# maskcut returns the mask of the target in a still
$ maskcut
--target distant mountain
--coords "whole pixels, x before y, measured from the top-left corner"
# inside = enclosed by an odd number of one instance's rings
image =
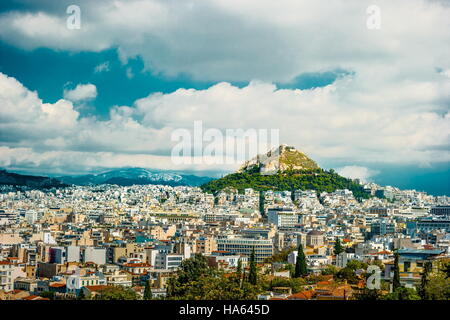
[[[179,173],[145,169],[141,168],[122,168],[101,173],[76,176],[62,176],[57,178],[67,184],[84,185],[113,184],[124,186],[136,185],[157,184],[176,186],[199,186],[212,180],[214,178],[206,177],[201,177],[193,175],[179,174]]]
[[[67,186],[57,179],[43,176],[37,176],[25,175],[14,173],[9,172],[5,170],[0,170],[0,185],[5,185],[22,186],[31,188],[36,189],[46,189],[56,187],[62,187]]]
[[[364,190],[362,186],[350,179],[341,176],[333,170],[328,171],[320,168],[316,163],[304,154],[292,147],[284,145],[282,145],[265,154],[259,155],[253,159],[247,162],[235,173],[229,174],[222,178],[208,182],[201,186],[203,191],[213,193],[226,189],[236,189],[241,191],[248,187],[258,191],[264,191],[271,190],[275,191],[312,190],[319,192],[332,192],[338,189],[347,189],[351,190],[356,198],[368,198],[369,196]]]

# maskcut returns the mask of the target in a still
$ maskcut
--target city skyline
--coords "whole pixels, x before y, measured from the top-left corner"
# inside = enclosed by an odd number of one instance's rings
[[[355,315],[364,316],[368,310],[384,310],[389,304],[403,318],[427,301],[444,307],[450,296],[450,0],[0,0],[0,305],[35,316],[45,309],[16,307],[27,301],[49,301],[49,316],[56,314],[54,307],[63,306],[62,317],[79,304],[83,312],[88,304],[105,319],[105,310],[124,317],[161,313],[166,318],[192,317],[213,319],[240,316],[257,319],[280,317],[282,311],[299,318],[307,308],[322,318],[336,318],[342,306]],[[329,309],[327,301],[340,302]],[[388,301],[402,301],[400,307]],[[394,316],[390,309],[382,315]]]

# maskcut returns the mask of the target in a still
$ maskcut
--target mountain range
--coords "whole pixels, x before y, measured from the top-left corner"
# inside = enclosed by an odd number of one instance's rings
[[[155,184],[175,186],[199,186],[214,179],[210,177],[205,177],[187,174],[182,174],[166,171],[152,170],[140,168],[122,168],[94,174],[67,176],[61,176],[53,178],[42,176],[36,176],[26,175],[0,170],[0,185],[4,185],[25,186],[30,188],[43,189],[57,187],[62,187],[70,185],[89,185],[114,184],[122,186]]]
[[[158,184],[176,186],[199,186],[213,179],[209,177],[202,177],[194,175],[183,174],[167,171],[162,171],[139,168],[121,168],[97,174],[93,174],[74,176],[61,176],[56,179],[68,184],[83,185],[114,184],[123,186],[153,184]]]
[[[27,187],[37,189],[46,189],[56,187],[63,187],[67,185],[57,179],[43,176],[39,176],[25,175],[9,172],[5,170],[0,170],[0,185],[10,185]]]

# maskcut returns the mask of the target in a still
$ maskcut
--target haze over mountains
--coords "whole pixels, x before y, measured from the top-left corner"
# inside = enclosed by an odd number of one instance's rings
[[[24,186],[32,188],[41,189],[56,187],[62,187],[67,186],[58,179],[41,176],[23,175],[6,171],[7,170],[0,170],[0,185],[7,185]]]
[[[92,174],[76,176],[66,176],[58,177],[58,179],[68,184],[82,185],[99,184],[115,184],[125,186],[136,184],[161,184],[175,186],[199,186],[213,179],[209,177],[202,177],[194,175],[183,174],[167,171],[162,171],[140,168],[121,168],[97,174]]]
[[[316,162],[300,151],[291,146],[281,145],[280,146],[245,162],[237,172],[229,174],[221,179],[215,179],[220,174],[213,172],[205,172],[202,176],[188,172],[163,171],[155,169],[133,168],[124,168],[114,169],[98,173],[89,174],[45,177],[45,173],[39,175],[19,174],[0,169],[0,185],[14,185],[40,189],[56,187],[67,185],[85,185],[116,184],[121,186],[154,184],[177,186],[205,186],[209,192],[216,191],[227,186],[241,186],[245,185],[259,189],[279,188],[277,187],[291,188],[299,185],[299,178],[288,177],[287,172],[311,170],[321,172],[322,175],[330,172],[320,168]],[[402,189],[414,189],[427,192],[434,195],[441,195],[448,194],[449,187],[442,188],[422,178],[423,174],[416,173],[412,182],[412,172],[402,172],[397,169],[391,170],[393,179],[385,181],[374,181],[379,184],[396,186]],[[273,178],[261,178],[261,176],[270,175],[275,173],[279,174],[277,183]],[[307,183],[303,181],[299,186],[314,187],[313,180]],[[241,184],[243,176],[251,180],[256,180],[251,183],[247,182]],[[434,181],[442,180],[445,175],[433,176]],[[333,179],[348,179],[340,176]],[[286,184],[286,180],[291,180],[290,184]],[[257,179],[263,179],[256,184]],[[383,168],[387,172],[390,168]],[[258,177],[253,174],[259,173]]]
[[[210,177],[204,177],[193,175],[139,168],[121,168],[104,172],[97,174],[92,174],[72,176],[61,176],[52,178],[41,176],[35,176],[25,175],[9,172],[5,170],[0,170],[0,185],[8,185],[25,186],[40,189],[56,187],[61,187],[67,185],[87,185],[116,184],[122,186],[156,184],[175,186],[199,186],[213,179]]]

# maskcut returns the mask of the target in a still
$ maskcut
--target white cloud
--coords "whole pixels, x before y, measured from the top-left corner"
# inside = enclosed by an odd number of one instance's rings
[[[92,117],[80,117],[71,102],[63,99],[54,104],[43,103],[36,94],[23,87],[17,80],[0,73],[0,130],[1,144],[6,150],[0,154],[0,163],[28,166],[32,165],[59,168],[105,166],[138,166],[181,169],[170,161],[170,151],[175,142],[171,142],[171,133],[178,128],[192,129],[194,120],[203,120],[204,128],[233,129],[239,128],[280,129],[280,141],[297,147],[319,162],[330,159],[344,163],[365,163],[428,164],[450,161],[449,141],[450,131],[450,112],[430,111],[427,106],[433,106],[434,101],[441,101],[445,91],[439,89],[442,84],[439,80],[422,85],[423,96],[416,92],[413,101],[403,82],[392,88],[379,88],[361,95],[361,84],[357,76],[344,78],[326,87],[307,90],[294,90],[278,89],[275,85],[263,82],[253,82],[241,89],[223,81],[205,90],[183,89],[167,94],[155,93],[136,101],[133,106],[116,106],[112,108],[108,120],[100,121]],[[220,165],[199,165],[183,166],[184,169],[207,170],[232,170],[240,164],[226,166]],[[390,100],[395,100],[399,107],[391,108]],[[385,104],[380,104],[379,96],[385,97]],[[359,108],[363,102],[366,108]]]
[[[90,100],[95,99],[97,96],[97,89],[95,85],[89,83],[87,84],[78,84],[75,88],[71,90],[65,89],[64,92],[64,98],[73,102],[76,102]]]
[[[382,17],[381,30],[367,30],[366,25],[366,8],[374,2],[365,0],[331,1],[296,0],[276,2],[263,0],[232,1],[228,0],[194,1],[146,1],[140,0],[94,1],[80,0],[82,21],[80,30],[67,30],[65,13],[43,7],[37,12],[6,12],[0,16],[0,39],[27,50],[44,47],[75,52],[117,48],[123,65],[131,58],[141,57],[147,70],[167,75],[188,74],[195,79],[220,81],[206,90],[180,89],[170,94],[153,94],[138,100],[131,106],[112,107],[109,121],[99,121],[93,118],[80,118],[71,103],[96,96],[95,86],[67,92],[57,104],[46,104],[14,79],[0,74],[0,129],[3,147],[12,148],[27,148],[36,154],[43,152],[61,166],[69,161],[67,152],[81,152],[80,165],[102,152],[121,159],[122,163],[141,161],[143,155],[161,155],[170,152],[170,133],[177,128],[192,128],[193,120],[203,120],[204,126],[218,128],[280,128],[281,142],[295,145],[317,160],[328,159],[350,163],[403,163],[430,164],[450,161],[450,54],[450,7],[439,1],[415,0],[377,1]],[[277,88],[274,82],[289,82],[301,73],[335,70],[339,68],[353,73],[326,87],[308,90],[285,90]],[[253,82],[241,88],[229,84],[231,80]],[[8,152],[0,156],[8,162]]]
[[[32,143],[37,138],[42,139],[55,135],[63,135],[72,130],[77,124],[78,112],[74,110],[71,102],[62,99],[53,104],[44,103],[39,98],[36,92],[31,92],[15,79],[0,73],[0,135],[3,145],[7,143],[11,145],[16,145]]]
[[[336,169],[336,172],[345,177],[352,179],[360,179],[361,182],[370,182],[372,177],[376,175],[378,172],[365,167],[359,166],[347,166],[340,168]]]
[[[347,0],[343,6],[342,1],[286,0],[275,3],[269,0],[246,0],[237,2],[228,0],[190,1],[134,0],[100,1],[79,0],[82,16],[81,30],[67,30],[65,12],[55,12],[54,8],[46,10],[44,4],[39,12],[7,12],[0,17],[0,39],[27,49],[44,47],[77,52],[85,50],[97,52],[109,48],[118,48],[124,63],[129,57],[141,56],[149,70],[170,75],[185,73],[201,80],[246,80],[259,79],[267,81],[289,81],[301,73],[331,70],[342,68],[364,74],[375,81],[393,77],[430,77],[435,67],[450,68],[450,58],[447,53],[450,49],[450,7],[436,1],[420,0],[378,0],[377,4],[381,10],[382,24],[380,30],[369,30],[366,26],[367,14],[366,9],[374,2],[370,0]]]

